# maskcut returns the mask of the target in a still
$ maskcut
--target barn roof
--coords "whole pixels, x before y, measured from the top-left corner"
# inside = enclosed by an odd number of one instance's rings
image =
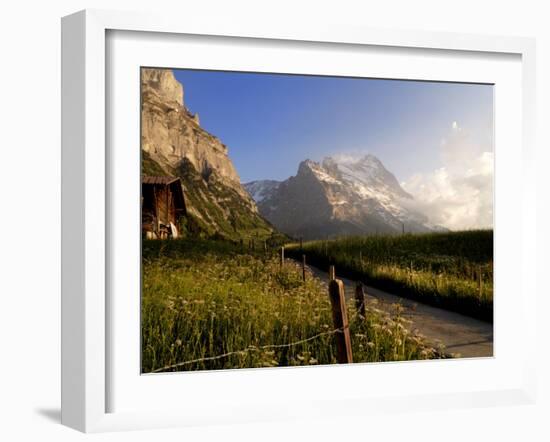
[[[149,185],[161,185],[170,186],[173,196],[176,210],[182,210],[186,213],[186,206],[184,192],[184,187],[179,177],[161,176],[142,176],[141,178],[142,184]]]
[[[142,176],[142,183],[145,184],[151,184],[168,185],[180,180],[181,179],[177,177],[163,176]]]

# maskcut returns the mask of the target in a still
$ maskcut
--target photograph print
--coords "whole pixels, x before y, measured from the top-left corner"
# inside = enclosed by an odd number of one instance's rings
[[[487,84],[158,68],[141,68],[141,373],[146,374],[191,371],[485,357],[493,357],[493,272],[494,86]]]

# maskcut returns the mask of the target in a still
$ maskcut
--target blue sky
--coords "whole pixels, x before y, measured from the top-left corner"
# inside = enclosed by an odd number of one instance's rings
[[[260,179],[284,179],[296,173],[299,162],[307,158],[320,161],[324,156],[340,154],[360,155],[368,152],[376,155],[401,182],[419,174],[428,174],[446,165],[440,147],[457,126],[468,135],[468,144],[478,154],[492,149],[493,113],[493,87],[486,85],[330,77],[236,73],[209,71],[174,70],[176,78],[183,84],[185,102],[190,111],[199,113],[202,127],[220,138],[229,147],[229,153],[243,182]]]

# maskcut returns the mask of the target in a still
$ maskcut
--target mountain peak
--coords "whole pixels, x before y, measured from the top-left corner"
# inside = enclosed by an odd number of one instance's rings
[[[310,159],[306,159],[306,160],[301,161],[298,167],[297,175],[306,175],[310,174],[317,175],[321,170],[322,172],[322,165],[317,162]]]
[[[362,234],[378,232],[401,232],[404,223],[408,231],[428,231],[433,230],[423,215],[412,211],[404,200],[413,198],[402,189],[394,175],[388,171],[377,157],[371,154],[360,156],[327,156],[319,162],[309,159],[300,162],[296,176],[281,182],[263,181],[249,183],[245,186],[256,202],[261,214],[281,231],[292,236],[301,236],[309,238],[318,238],[330,235]]]
[[[351,165],[355,166],[362,165],[367,165],[373,167],[383,167],[382,162],[374,155],[370,153],[361,156],[340,154],[333,157],[326,157],[325,160],[327,161],[336,163],[336,164],[349,166]]]
[[[358,162],[362,164],[366,164],[374,166],[383,166],[382,162],[375,156],[372,154],[368,153],[359,160]]]
[[[369,153],[361,157],[343,156],[337,159],[338,169],[346,180],[353,182],[367,190],[376,189],[382,190],[386,193],[390,193],[397,197],[410,199],[412,196],[403,190],[396,178],[392,173],[388,171],[381,161],[377,157]]]
[[[379,232],[401,232],[404,223],[408,231],[428,231],[433,230],[423,215],[412,211],[404,201],[413,197],[404,191],[393,174],[387,170],[379,159],[370,153],[362,156],[326,156],[320,163],[309,159],[300,162],[296,176],[275,185],[265,182],[246,185],[248,190],[257,202],[261,214],[281,231],[290,235],[317,238],[332,235],[359,234]]]
[[[323,182],[335,184],[338,178],[338,174],[336,168],[336,164],[332,169],[324,160],[321,164],[310,159],[306,159],[300,163],[298,169],[297,176],[306,176],[311,175],[317,179],[318,181]]]
[[[180,106],[184,106],[184,96],[183,87],[181,83],[177,81],[171,69],[163,69],[143,68],[141,72],[141,78],[142,88],[145,90],[151,90],[156,92],[161,100],[167,103],[174,102]]]
[[[306,171],[318,168],[319,164],[311,159],[307,159],[300,162],[299,165],[298,169],[298,173],[300,173],[300,171]]]

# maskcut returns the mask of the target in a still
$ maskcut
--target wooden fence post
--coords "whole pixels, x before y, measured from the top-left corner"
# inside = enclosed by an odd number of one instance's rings
[[[363,284],[361,282],[357,282],[355,294],[355,302],[356,308],[360,315],[364,318],[366,317],[365,302],[365,297]]]
[[[334,279],[329,282],[329,296],[332,308],[333,321],[335,329],[339,330],[335,335],[337,350],[337,359],[338,363],[352,363],[353,361],[350,333],[349,329],[344,292],[344,285],[342,281]]]
[[[482,285],[482,271],[481,266],[479,266],[478,277],[478,288],[479,296],[480,300],[482,296],[483,283]]]
[[[304,238],[300,237],[300,249],[302,252],[303,248],[303,239]]]
[[[335,272],[335,267],[334,265],[330,265],[329,270],[329,281],[335,280],[336,277]]]
[[[307,281],[306,280],[306,256],[304,253],[302,256],[302,272],[303,282]]]
[[[280,250],[280,264],[281,268],[283,267],[284,263],[284,246],[282,246]]]
[[[363,259],[362,250],[360,250],[359,253],[359,259],[360,267],[360,271],[363,272]]]

